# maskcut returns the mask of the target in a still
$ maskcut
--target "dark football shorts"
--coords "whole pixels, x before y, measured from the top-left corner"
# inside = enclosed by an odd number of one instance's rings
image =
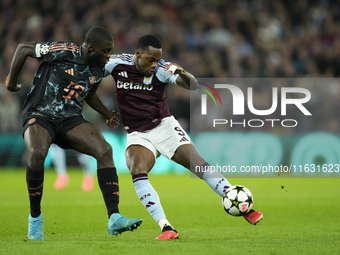
[[[27,128],[35,124],[38,124],[44,128],[48,131],[52,139],[52,142],[65,149],[71,149],[71,147],[67,142],[65,139],[66,133],[70,130],[79,125],[83,123],[90,123],[81,116],[72,117],[60,119],[55,120],[47,117],[43,117],[34,115],[31,116],[29,116],[28,120],[24,123],[23,130],[23,134],[24,134]]]

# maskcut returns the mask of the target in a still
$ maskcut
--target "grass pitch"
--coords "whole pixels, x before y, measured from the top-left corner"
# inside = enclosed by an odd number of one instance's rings
[[[27,237],[29,206],[25,180],[25,173],[22,169],[10,170],[0,169],[0,254],[70,254],[74,255],[81,254],[207,254],[340,254],[340,225],[339,220],[340,202],[340,179],[316,178],[303,179],[299,178],[229,178],[231,184],[241,184],[249,188],[254,196],[254,208],[263,212],[265,219],[256,226],[252,226],[241,217],[228,216],[222,208],[221,199],[201,180],[184,175],[169,174],[165,175],[150,175],[151,182],[160,195],[162,204],[169,220],[181,235],[179,240],[154,240],[161,233],[159,228],[137,198],[130,175],[120,175],[120,211],[128,217],[142,217],[143,225],[133,232],[126,232],[116,237],[111,237],[107,231],[107,218],[106,209],[98,185],[90,193],[81,190],[82,173],[81,169],[69,169],[71,184],[63,190],[57,192],[53,187],[56,176],[54,170],[46,170],[42,208],[44,219],[44,241],[30,241]]]

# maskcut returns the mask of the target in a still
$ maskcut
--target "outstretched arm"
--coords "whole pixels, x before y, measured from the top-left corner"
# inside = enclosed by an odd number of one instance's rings
[[[8,90],[11,91],[17,91],[21,88],[21,84],[17,84],[19,77],[21,71],[25,63],[27,57],[34,57],[34,48],[35,42],[25,42],[19,44],[13,56],[10,68],[10,72],[5,83]]]
[[[118,127],[119,123],[119,119],[120,115],[118,111],[112,111],[107,108],[100,99],[96,92],[92,95],[87,96],[85,100],[88,105],[107,119],[107,125],[112,128],[114,128]]]
[[[197,81],[195,77],[190,73],[184,70],[182,67],[175,63],[172,63],[168,65],[164,70],[168,70],[169,74],[179,74],[178,78],[176,79],[177,85],[182,87],[188,90],[196,90],[197,88]],[[174,72],[170,69],[172,65],[176,66],[176,70]]]

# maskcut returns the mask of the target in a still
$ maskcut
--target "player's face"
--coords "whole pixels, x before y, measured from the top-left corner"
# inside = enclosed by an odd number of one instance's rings
[[[144,75],[148,77],[153,75],[154,74],[159,61],[162,57],[162,49],[158,49],[151,46],[149,46],[149,50],[136,50],[136,66],[137,70],[141,72]]]
[[[91,53],[89,55],[90,60],[91,64],[98,66],[103,68],[108,61],[111,55],[111,51],[113,47],[114,44],[113,41],[105,41],[102,45],[98,46],[93,46],[92,49]]]

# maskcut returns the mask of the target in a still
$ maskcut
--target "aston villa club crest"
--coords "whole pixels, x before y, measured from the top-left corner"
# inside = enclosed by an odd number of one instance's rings
[[[150,85],[152,81],[153,77],[153,75],[149,77],[145,76],[143,82],[145,85]]]

